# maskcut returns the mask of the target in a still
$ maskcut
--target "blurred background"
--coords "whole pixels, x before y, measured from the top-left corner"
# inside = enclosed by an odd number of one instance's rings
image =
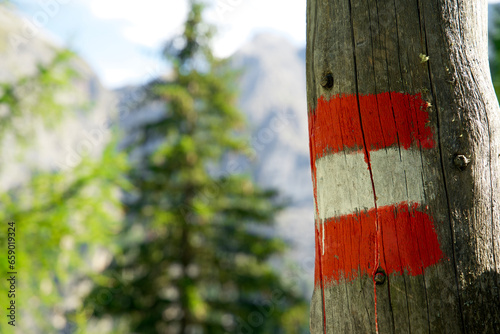
[[[308,147],[305,72],[305,1],[223,0],[206,1],[204,7],[199,1],[37,0],[0,1],[0,157],[0,221],[16,223],[17,315],[15,330],[4,321],[0,323],[2,333],[308,333],[308,304],[313,288],[314,256],[313,202]],[[489,2],[490,56],[494,84],[500,86],[500,11],[497,4]],[[0,306],[8,305],[6,280],[1,280]],[[0,247],[7,247],[6,232],[0,233]],[[7,261],[1,261],[2,272],[8,272]]]

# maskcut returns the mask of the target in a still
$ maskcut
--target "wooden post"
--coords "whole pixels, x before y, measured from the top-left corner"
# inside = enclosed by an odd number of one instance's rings
[[[500,333],[500,112],[490,79],[487,54],[487,0],[383,0],[307,0],[307,83],[311,160],[315,198],[316,253],[315,288],[311,308],[311,333]]]

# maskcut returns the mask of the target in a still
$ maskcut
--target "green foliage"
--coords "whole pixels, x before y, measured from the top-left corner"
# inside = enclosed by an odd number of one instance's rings
[[[65,97],[70,94],[72,90],[71,81],[77,78],[77,74],[69,64],[74,55],[70,50],[61,50],[56,52],[49,64],[37,64],[37,71],[33,74],[18,78],[14,83],[0,83],[0,123],[0,141],[4,140],[5,134],[12,134],[18,143],[28,144],[30,136],[25,135],[33,131],[34,120],[40,122],[49,127],[56,126],[64,117],[64,113],[72,107],[66,101]]]
[[[203,5],[193,0],[184,33],[166,46],[165,55],[173,67],[173,79],[169,81],[158,80],[145,87],[149,100],[163,100],[167,107],[165,115],[161,120],[140,125],[141,135],[128,147],[128,151],[142,154],[132,167],[129,176],[135,190],[125,198],[127,221],[121,250],[103,274],[94,276],[96,286],[86,300],[87,307],[98,319],[111,316],[135,333],[226,333],[231,332],[266,333],[298,333],[303,331],[307,313],[304,301],[300,294],[284,284],[269,264],[269,260],[285,251],[285,243],[271,236],[275,215],[282,207],[275,192],[258,188],[247,176],[231,173],[232,168],[221,162],[234,161],[245,151],[245,138],[242,134],[243,120],[235,105],[234,73],[228,67],[227,61],[213,58],[209,42],[214,30],[202,21]],[[145,149],[154,143],[155,147],[152,153]]]
[[[0,221],[4,223],[0,237],[0,247],[7,250],[7,222],[15,222],[16,232],[16,261],[17,281],[15,298],[17,307],[16,328],[18,332],[31,333],[55,333],[61,326],[68,328],[71,322],[77,321],[83,326],[86,320],[84,314],[78,312],[73,319],[68,319],[65,314],[78,307],[83,280],[93,269],[90,263],[98,250],[113,249],[109,246],[121,229],[121,210],[120,189],[131,189],[125,177],[128,163],[125,153],[116,153],[115,142],[109,144],[98,160],[86,158],[73,170],[57,172],[33,170],[30,178],[17,186],[0,193]],[[31,128],[35,122],[41,121],[48,127],[60,125],[69,113],[75,114],[75,106],[66,98],[71,91],[71,84],[76,75],[71,66],[73,54],[64,50],[56,53],[52,61],[45,65],[39,64],[34,74],[20,78],[14,82],[1,84],[0,103],[8,111],[1,116],[0,139],[10,136],[24,143],[24,149],[28,152],[33,149],[30,144],[33,139]],[[7,306],[7,280],[0,280],[0,305]],[[3,320],[0,324],[0,333],[9,333],[12,328]],[[0,261],[0,271],[8,273],[7,261]]]
[[[43,332],[55,332],[50,320],[55,316],[64,317],[67,310],[62,306],[70,296],[68,288],[87,273],[93,270],[89,263],[92,257],[99,248],[109,248],[109,243],[120,229],[120,202],[118,189],[127,185],[126,181],[115,172],[126,169],[126,159],[123,154],[118,156],[111,145],[104,153],[102,162],[85,160],[74,170],[59,173],[41,172],[35,173],[30,181],[21,187],[9,191],[0,195],[0,222],[14,221],[16,225],[16,234],[17,246],[16,259],[19,281],[17,303],[23,306],[23,315],[35,318],[36,327]],[[1,234],[0,247],[6,249],[5,233]],[[7,272],[6,261],[0,263],[3,272]],[[22,320],[18,326],[24,329],[27,324]],[[6,287],[6,282],[2,281],[2,292]]]

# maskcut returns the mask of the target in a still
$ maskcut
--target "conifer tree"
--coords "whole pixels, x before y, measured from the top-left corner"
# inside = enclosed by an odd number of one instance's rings
[[[193,0],[183,34],[166,45],[165,55],[172,67],[173,74],[169,80],[157,80],[144,87],[149,100],[162,100],[167,107],[163,119],[140,124],[140,135],[134,137],[127,149],[135,158],[129,178],[137,191],[126,196],[125,204],[128,220],[121,255],[116,256],[102,276],[95,278],[96,285],[85,303],[99,319],[110,315],[117,319],[125,319],[132,333],[298,333],[302,331],[306,313],[304,301],[299,292],[283,284],[279,276],[269,263],[269,259],[282,253],[286,244],[271,235],[275,215],[282,207],[274,191],[260,189],[246,176],[232,172],[233,168],[226,168],[222,162],[247,151],[247,142],[241,134],[244,119],[235,106],[236,98],[234,84],[236,77],[226,61],[213,56],[209,43],[215,30],[202,20],[203,4]]]

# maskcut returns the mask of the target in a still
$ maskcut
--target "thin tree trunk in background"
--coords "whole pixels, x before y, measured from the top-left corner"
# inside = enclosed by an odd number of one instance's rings
[[[487,2],[476,0],[400,0],[388,1],[366,0],[307,0],[307,80],[311,158],[316,205],[316,253],[315,288],[311,308],[311,333],[500,333],[500,123],[498,103],[492,87],[487,58]]]

